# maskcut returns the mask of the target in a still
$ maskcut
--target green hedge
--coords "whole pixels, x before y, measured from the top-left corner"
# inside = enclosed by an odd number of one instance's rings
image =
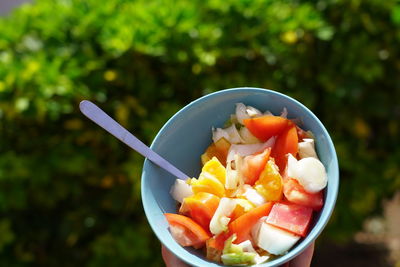
[[[248,86],[270,88],[290,95],[301,101],[317,114],[332,135],[337,149],[341,170],[341,186],[336,211],[321,239],[344,242],[350,239],[366,217],[380,212],[382,200],[400,189],[399,145],[400,93],[400,4],[394,0],[383,1],[337,0],[302,1],[297,0],[265,1],[257,0],[165,1],[83,0],[43,0],[20,7],[0,22],[0,266],[125,266],[134,264],[156,266],[161,264],[159,244],[148,225],[142,209],[140,195],[140,178],[143,158],[85,119],[78,111],[78,102],[83,99],[93,100],[148,144],[166,120],[180,108],[201,95],[225,88]]]

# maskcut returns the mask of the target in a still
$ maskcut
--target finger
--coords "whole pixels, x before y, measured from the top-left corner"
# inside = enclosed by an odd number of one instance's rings
[[[162,244],[162,256],[164,261],[166,265],[166,267],[187,267],[189,266],[180,260],[165,247]]]
[[[290,263],[290,267],[309,267],[311,264],[313,254],[314,250],[314,241],[311,245],[298,256],[291,261]]]

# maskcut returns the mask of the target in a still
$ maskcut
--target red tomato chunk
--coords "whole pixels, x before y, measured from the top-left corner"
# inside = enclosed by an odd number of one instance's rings
[[[174,238],[180,245],[185,246],[192,246],[196,248],[199,248],[205,245],[206,240],[210,239],[211,237],[202,227],[190,218],[182,215],[169,213],[164,213],[165,216],[170,226],[171,233]]]
[[[304,190],[303,186],[301,186],[297,180],[291,178],[284,180],[283,191],[285,196],[289,202],[297,204],[304,206],[309,207],[317,211],[321,210],[323,206],[323,193],[322,191],[315,193],[309,193]]]
[[[286,129],[293,125],[293,122],[285,118],[278,116],[271,116],[267,115],[259,117],[254,118],[246,119],[245,118],[244,123],[251,133],[260,140],[264,142],[273,136],[278,136]]]
[[[281,133],[277,138],[274,146],[271,152],[271,157],[273,157],[277,166],[278,166],[281,174],[283,173],[286,167],[287,161],[287,154],[290,153],[295,157],[298,151],[298,139],[296,127],[292,126]]]
[[[293,233],[304,237],[306,235],[309,224],[311,220],[313,211],[311,208],[302,206],[301,205],[291,204],[275,203],[271,210],[266,222],[270,224]]]

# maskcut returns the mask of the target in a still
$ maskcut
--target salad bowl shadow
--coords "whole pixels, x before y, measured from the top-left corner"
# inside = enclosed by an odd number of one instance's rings
[[[303,238],[285,254],[274,259],[256,266],[278,266],[289,261],[298,255],[312,243],[320,234],[328,222],[334,208],[339,188],[339,170],[337,157],[333,143],[326,129],[317,117],[305,106],[289,96],[267,89],[245,87],[222,90],[202,97],[188,104],[169,119],[159,132],[152,143],[151,148],[191,177],[198,177],[201,170],[200,156],[212,141],[211,127],[222,127],[231,115],[235,113],[235,104],[240,102],[257,108],[262,111],[268,110],[275,114],[280,114],[285,107],[288,112],[288,119],[298,119],[300,127],[313,132],[316,142],[316,151],[327,172],[328,182],[324,192],[324,205],[321,211],[315,214],[307,236]],[[168,229],[168,223],[163,213],[177,213],[177,204],[170,194],[170,189],[176,178],[146,159],[144,163],[141,181],[141,190],[143,207],[150,226],[162,244],[183,261],[194,266],[225,266],[206,259],[203,251],[180,246],[173,238]]]

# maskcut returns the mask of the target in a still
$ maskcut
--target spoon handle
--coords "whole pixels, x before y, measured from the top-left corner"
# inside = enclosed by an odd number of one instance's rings
[[[173,175],[180,179],[187,180],[188,176],[178,169],[165,159],[151,149],[112,118],[97,106],[91,102],[87,100],[81,101],[79,106],[82,113],[87,117],[104,129],[124,143],[136,151]]]

